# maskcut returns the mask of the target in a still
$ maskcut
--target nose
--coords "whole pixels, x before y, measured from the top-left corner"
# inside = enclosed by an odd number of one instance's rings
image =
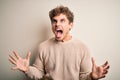
[[[60,22],[58,20],[56,23],[56,26],[60,26]]]

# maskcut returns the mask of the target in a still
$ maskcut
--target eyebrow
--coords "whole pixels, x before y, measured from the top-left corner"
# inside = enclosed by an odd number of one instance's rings
[[[65,21],[64,17],[63,19],[59,20],[61,21]]]
[[[53,23],[53,21],[57,21],[57,20],[53,18],[52,21]],[[66,20],[63,18],[61,19],[59,20],[61,21]]]
[[[52,21],[53,22],[57,22],[57,20],[53,18]]]

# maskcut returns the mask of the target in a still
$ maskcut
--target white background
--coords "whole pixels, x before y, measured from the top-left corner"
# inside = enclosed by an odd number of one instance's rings
[[[59,5],[64,5],[69,7],[74,13],[75,17],[73,30],[72,30],[71,34],[76,37],[83,41],[89,48],[91,52],[91,54],[95,59],[97,64],[99,65],[103,64],[106,60],[108,60],[110,64],[110,69],[108,74],[106,78],[102,79],[103,80],[120,80],[120,75],[119,77],[120,69],[119,71],[120,61],[120,11],[120,0],[0,0],[0,80],[28,80],[28,79],[23,73],[19,71],[14,71],[10,69],[12,68],[11,67],[15,66],[9,62],[8,57],[9,54],[12,54],[12,51],[15,50],[24,58],[29,50],[32,54],[30,63],[32,64],[34,61],[35,57],[37,53],[37,48],[40,43],[49,38],[53,36],[51,29],[51,26],[48,14],[49,11]]]

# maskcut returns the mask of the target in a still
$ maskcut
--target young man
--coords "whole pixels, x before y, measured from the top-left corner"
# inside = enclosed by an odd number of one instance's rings
[[[39,53],[33,66],[29,66],[30,52],[27,55],[25,59],[22,59],[15,50],[13,52],[17,59],[16,59],[11,55],[9,56],[9,60],[14,64],[17,66],[12,68],[15,70],[19,70],[23,72],[28,76],[33,79],[40,79],[44,76],[50,77],[54,80],[97,80],[106,76],[107,72],[108,72],[109,66],[108,62],[106,60],[106,63],[100,66],[97,66],[95,63],[94,59],[92,57],[92,66],[91,63],[91,59],[90,54],[87,48],[82,42],[70,35],[70,30],[71,30],[73,26],[73,22],[74,16],[72,12],[66,7],[62,6],[58,6],[50,11],[49,13],[50,21],[51,19],[52,30],[55,36],[55,37],[52,38],[40,44],[39,49]]]

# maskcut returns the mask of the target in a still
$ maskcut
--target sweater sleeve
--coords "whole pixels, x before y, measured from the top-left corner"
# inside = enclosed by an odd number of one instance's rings
[[[39,53],[36,58],[35,63],[33,64],[34,65],[29,67],[29,72],[28,70],[25,74],[32,79],[38,80],[39,79],[43,77],[44,75],[44,71],[45,73],[44,69],[44,65],[42,55],[43,57],[42,53],[43,55],[43,50],[42,52],[41,48],[39,48]]]
[[[79,72],[80,77],[79,80],[92,80],[90,76],[91,71],[92,69],[91,58],[90,53],[87,47],[84,45],[82,49],[83,50],[81,50],[83,55],[82,56],[80,67],[80,74]]]

